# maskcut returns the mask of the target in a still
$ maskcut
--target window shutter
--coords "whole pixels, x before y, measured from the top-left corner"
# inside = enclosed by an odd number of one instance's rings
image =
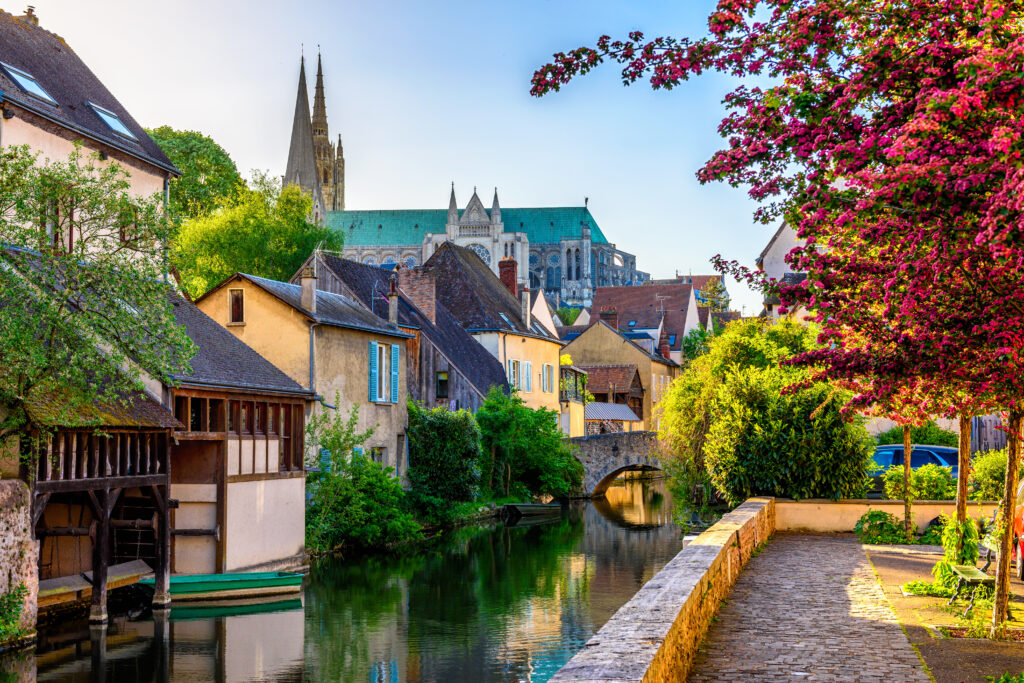
[[[400,352],[399,344],[391,344],[391,403],[398,403],[399,397],[399,374]]]
[[[323,447],[320,451],[320,468],[322,472],[329,473],[331,469],[330,465],[331,463],[330,455],[330,451]]]
[[[523,381],[525,392],[532,392],[532,362],[526,361],[528,362],[523,363],[524,383]]]
[[[369,341],[369,361],[368,384],[369,389],[368,394],[370,403],[377,400],[377,375],[378,371],[377,364],[377,342]]]
[[[512,360],[507,360],[507,377],[510,385],[515,386],[516,384],[516,380],[514,376],[514,366]]]

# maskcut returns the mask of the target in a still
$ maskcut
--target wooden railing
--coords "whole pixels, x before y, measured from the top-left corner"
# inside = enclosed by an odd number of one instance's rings
[[[35,484],[37,491],[55,492],[144,485],[165,482],[168,472],[169,436],[167,431],[109,430],[100,435],[91,430],[60,430],[47,441],[45,452],[39,452],[35,470]]]

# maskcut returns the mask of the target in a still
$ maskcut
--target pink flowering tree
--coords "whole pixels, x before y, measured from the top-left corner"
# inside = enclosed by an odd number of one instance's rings
[[[1010,410],[1010,453],[1002,516],[1002,542],[993,619],[996,626],[1005,619],[1010,551],[1010,525],[1017,468],[1024,361],[1024,217],[1024,100],[1024,37],[1021,32],[1024,3],[980,0],[720,0],[708,23],[709,33],[701,38],[647,38],[638,31],[619,41],[604,35],[593,45],[558,54],[534,74],[532,93],[541,97],[605,62],[620,63],[625,85],[646,79],[654,89],[670,89],[709,69],[747,80],[725,97],[726,114],[718,129],[728,143],[698,171],[698,179],[746,186],[760,204],[755,217],[763,223],[788,220],[804,243],[786,257],[793,271],[808,273],[806,281],[793,285],[759,280],[762,286],[778,293],[784,309],[800,306],[812,311],[821,326],[823,347],[791,360],[816,366],[820,378],[857,385],[849,410],[899,409],[959,416],[963,425],[972,411],[997,407]],[[723,261],[719,266],[756,284],[759,275]]]

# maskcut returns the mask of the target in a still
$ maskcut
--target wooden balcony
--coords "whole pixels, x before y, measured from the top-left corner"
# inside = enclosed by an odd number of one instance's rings
[[[106,429],[101,435],[90,429],[60,429],[48,440],[45,453],[40,452],[35,468],[34,488],[37,493],[58,493],[168,484],[169,430]]]

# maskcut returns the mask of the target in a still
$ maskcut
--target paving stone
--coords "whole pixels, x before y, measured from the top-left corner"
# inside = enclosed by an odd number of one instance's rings
[[[899,625],[895,615],[875,577],[861,544],[853,537],[802,534],[779,534],[740,574],[727,601],[718,613],[696,658],[688,680],[695,683],[738,680],[763,681],[871,681],[925,683],[931,680]]]

